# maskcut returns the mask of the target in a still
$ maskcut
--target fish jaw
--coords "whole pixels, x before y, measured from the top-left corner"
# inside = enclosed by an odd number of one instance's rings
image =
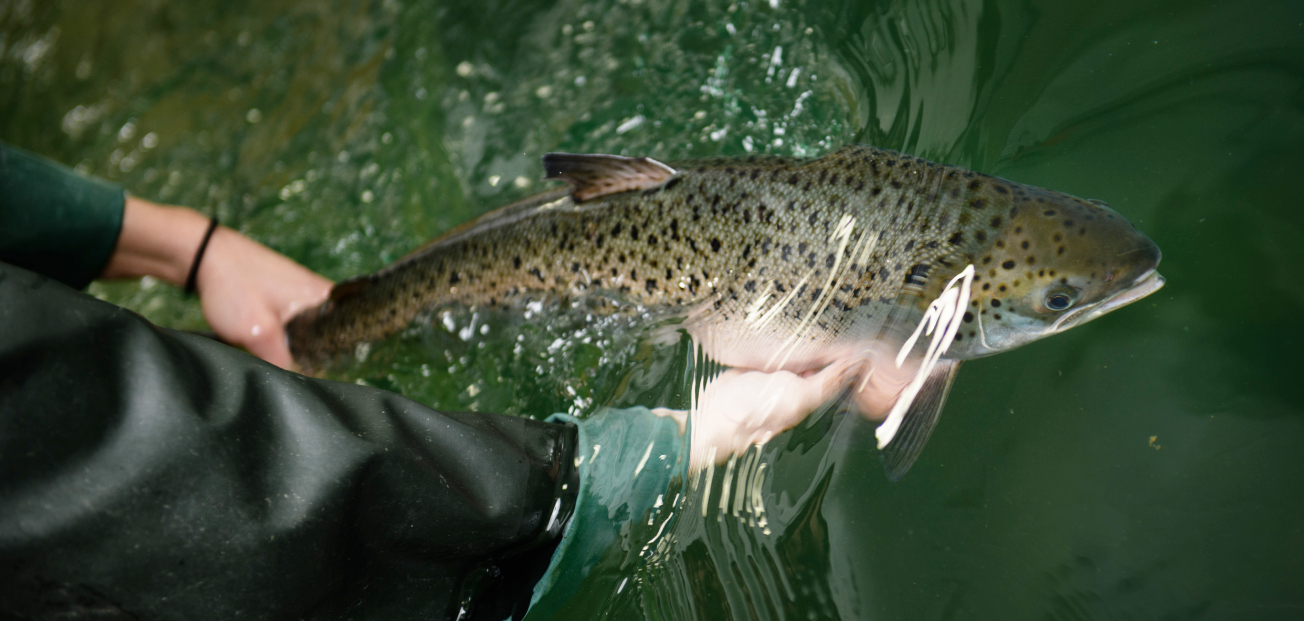
[[[1056,333],[1084,324],[1108,313],[1135,302],[1159,290],[1166,282],[1163,276],[1158,273],[1155,268],[1135,279],[1135,284],[1096,304],[1063,317],[1053,326]]]

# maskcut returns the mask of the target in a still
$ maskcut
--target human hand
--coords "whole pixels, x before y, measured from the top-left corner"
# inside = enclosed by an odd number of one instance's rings
[[[799,424],[806,416],[841,394],[854,376],[851,371],[859,367],[855,361],[843,360],[829,365],[818,372],[804,376],[787,371],[768,372],[730,368],[701,387],[694,410],[687,412],[659,408],[652,410],[654,414],[675,417],[683,429],[685,416],[692,416],[690,468],[703,468],[710,462],[720,463],[756,444],[764,444],[776,435]]]
[[[330,292],[332,282],[231,229],[219,226],[210,240],[199,267],[196,283],[203,313],[215,333],[225,342],[243,347],[256,356],[284,368],[291,368],[293,364],[283,326],[301,310],[322,303]]]
[[[284,333],[284,324],[301,310],[323,302],[333,283],[304,267],[231,229],[218,226],[209,242],[200,263],[195,283],[204,316],[217,336],[225,342],[245,348],[252,354],[284,368],[291,368],[292,360]],[[132,278],[150,275],[183,287],[209,224],[208,218],[191,209],[158,205],[129,196],[124,210],[123,227],[113,254],[102,275],[106,278]]]

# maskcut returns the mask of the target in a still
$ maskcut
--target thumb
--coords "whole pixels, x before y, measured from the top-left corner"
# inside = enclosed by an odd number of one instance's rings
[[[247,339],[242,343],[250,353],[279,367],[291,370],[293,363],[292,357],[289,350],[283,326],[275,321],[268,320],[253,324]]]

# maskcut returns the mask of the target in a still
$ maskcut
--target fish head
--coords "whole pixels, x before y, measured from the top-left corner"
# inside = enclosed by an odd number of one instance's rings
[[[1008,350],[1087,322],[1140,299],[1161,288],[1165,280],[1156,271],[1162,255],[1157,245],[1125,218],[1100,201],[1089,200],[1029,186],[1019,186],[1004,203],[996,202],[997,214],[983,221],[985,242],[972,257],[976,272],[969,306],[956,340],[946,354],[952,358],[976,358]]]

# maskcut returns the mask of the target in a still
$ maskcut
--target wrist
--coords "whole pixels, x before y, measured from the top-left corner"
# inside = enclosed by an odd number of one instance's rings
[[[184,287],[197,251],[207,230],[210,219],[191,209],[159,205],[129,196],[124,207],[123,226],[113,254],[103,273],[105,278],[134,278],[149,276],[159,278],[179,287]]]

